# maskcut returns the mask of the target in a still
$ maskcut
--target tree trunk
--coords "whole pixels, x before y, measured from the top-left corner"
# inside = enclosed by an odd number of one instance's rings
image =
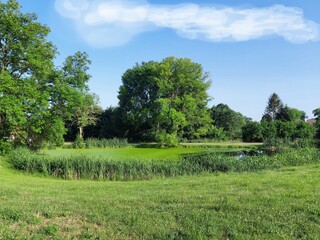
[[[83,127],[79,127],[79,135],[82,140],[83,138]]]

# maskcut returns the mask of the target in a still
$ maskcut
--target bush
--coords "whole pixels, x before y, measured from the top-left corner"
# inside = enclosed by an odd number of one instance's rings
[[[85,144],[83,138],[79,135],[77,135],[75,141],[73,143],[73,148],[77,149],[80,148],[84,148],[85,146]]]
[[[299,149],[310,148],[315,147],[316,144],[314,140],[308,139],[298,139],[294,141],[291,140],[286,138],[271,138],[265,140],[262,147],[265,152],[270,154],[275,153],[279,153],[292,150],[293,149]]]
[[[12,149],[12,143],[7,141],[1,140],[0,141],[0,155],[5,155],[9,153]]]
[[[242,140],[245,142],[262,142],[263,140],[262,127],[260,123],[251,121],[249,122],[245,123],[247,124],[242,128]]]
[[[162,145],[162,147],[177,147],[179,144],[178,138],[176,134],[174,133],[170,134],[165,132],[160,132],[162,133],[157,134],[156,139],[158,143]]]
[[[19,147],[10,152],[10,153],[8,156],[13,167],[19,170],[29,171],[30,163],[31,162],[33,162],[34,153],[28,148],[24,147]]]

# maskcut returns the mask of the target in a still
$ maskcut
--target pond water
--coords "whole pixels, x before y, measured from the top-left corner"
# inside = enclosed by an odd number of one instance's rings
[[[240,160],[248,156],[258,156],[264,154],[264,151],[260,150],[243,150],[239,151],[235,151],[225,152],[225,154],[231,156],[236,156],[234,157],[238,160]]]

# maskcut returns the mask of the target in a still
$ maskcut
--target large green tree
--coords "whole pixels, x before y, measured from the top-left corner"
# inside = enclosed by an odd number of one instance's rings
[[[56,50],[52,43],[46,39],[49,32],[49,28],[37,22],[37,17],[33,14],[25,14],[21,12],[19,4],[15,0],[10,0],[5,3],[0,2],[0,106],[0,126],[2,138],[7,138],[11,136],[17,140],[31,147],[35,147],[51,135],[46,134],[46,130],[54,126],[59,121],[51,121],[50,110],[50,105],[47,100],[50,95],[48,81],[53,69],[53,59],[56,53]]]
[[[61,117],[64,121],[68,121],[77,128],[80,138],[83,138],[83,127],[96,124],[97,113],[103,112],[102,111],[98,104],[99,99],[97,95],[90,93],[88,83],[91,77],[88,72],[91,61],[90,61],[87,53],[83,52],[77,52],[73,55],[67,57],[61,69],[56,70],[52,79],[52,84],[53,88],[51,102],[52,108],[55,114]]]
[[[207,108],[207,103],[209,99],[207,92],[210,85],[209,75],[203,71],[202,66],[187,59],[169,57],[160,62],[156,62],[152,61],[139,64],[125,72],[122,77],[122,85],[119,92],[119,106],[128,129],[129,136],[137,140],[147,140],[170,141],[177,142],[178,138],[186,138],[191,139],[205,136],[209,129],[211,122]]]
[[[14,0],[10,0],[4,3],[0,1],[0,140],[12,139],[17,143],[23,144],[35,149],[42,147],[45,142],[50,142],[55,145],[62,144],[65,131],[64,122],[76,118],[80,130],[85,125],[93,122],[91,116],[93,106],[96,107],[96,102],[92,94],[89,94],[87,83],[90,77],[87,73],[90,62],[86,53],[78,52],[74,55],[67,58],[62,68],[55,68],[53,61],[56,55],[57,51],[53,44],[47,38],[50,29],[38,22],[35,14],[21,12],[19,3]]]

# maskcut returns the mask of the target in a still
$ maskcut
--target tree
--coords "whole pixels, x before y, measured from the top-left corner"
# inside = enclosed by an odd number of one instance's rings
[[[102,110],[98,105],[98,99],[96,95],[94,94],[84,94],[79,96],[72,111],[72,116],[73,122],[77,127],[79,131],[78,133],[80,138],[83,139],[83,128],[90,125],[95,125],[96,123],[98,114],[102,112]]]
[[[91,63],[86,52],[76,52],[73,56],[68,56],[64,62],[62,67],[57,69],[52,73],[51,78],[50,86],[52,87],[51,96],[50,100],[54,113],[60,116],[65,120],[71,120],[73,113],[74,109],[83,96],[83,95],[88,94],[89,89],[88,82],[91,76],[87,72]]]
[[[160,62],[156,62],[152,61],[139,64],[125,72],[122,77],[122,85],[119,92],[119,106],[130,137],[136,140],[147,140],[174,139],[175,143],[180,138],[186,138],[191,139],[205,136],[209,129],[211,120],[206,106],[209,98],[206,92],[210,85],[209,75],[203,72],[202,66],[187,59],[169,57]]]
[[[99,115],[97,124],[95,130],[92,130],[97,134],[93,135],[98,138],[115,138],[113,137],[123,138],[125,135],[125,126],[123,122],[122,121],[120,109],[119,107],[109,107]],[[86,133],[87,129],[86,127],[85,131]]]
[[[228,139],[240,139],[242,136],[242,129],[245,124],[245,118],[242,114],[231,109],[230,109],[228,105],[220,103],[216,106],[213,106],[210,110],[211,117],[213,121],[214,126],[218,128],[222,128],[226,135]]]
[[[275,124],[277,131],[277,138],[287,139],[294,140],[296,131],[297,123],[293,121],[285,121],[277,120],[276,119]]]
[[[83,136],[83,127],[90,125],[94,125],[97,119],[97,114],[103,111],[101,109],[98,105],[98,96],[89,92],[88,82],[91,76],[88,74],[89,66],[91,63],[87,53],[83,52],[77,52],[73,55],[67,57],[61,69],[56,70],[52,79],[51,85],[53,88],[51,99],[52,110],[65,121],[69,122],[77,128],[79,136],[82,140]]]
[[[295,108],[291,108],[287,106],[284,106],[277,112],[275,120],[288,121],[293,121],[291,122],[304,121],[306,118],[306,113],[302,111]]]
[[[119,101],[119,106],[122,116],[122,118],[126,126],[129,137],[136,140],[149,140],[151,141],[155,139],[154,125],[157,112],[156,111],[158,107],[156,102],[159,97],[160,99],[159,88],[159,84],[161,77],[160,64],[155,62],[143,62],[128,70],[122,75],[122,84],[120,88],[118,97]]]
[[[275,121],[271,121],[264,118],[263,117],[260,123],[262,128],[262,132],[263,140],[275,139],[278,138],[277,129]]]
[[[242,140],[245,142],[259,142],[263,141],[263,130],[261,124],[258,122],[253,121],[249,121],[243,126],[242,131]]]
[[[50,87],[48,83],[48,79],[53,69],[53,59],[56,53],[56,50],[52,43],[46,40],[49,30],[47,27],[36,22],[37,18],[35,14],[27,14],[21,13],[19,4],[14,0],[10,0],[5,3],[0,2],[0,97],[0,120],[1,138],[13,137],[15,141],[20,142],[34,148],[38,148],[40,144],[48,139],[45,129],[53,123],[50,121],[51,117],[50,105],[47,100],[50,95]]]
[[[297,123],[296,130],[294,138],[297,139],[313,139],[315,136],[316,132],[316,128],[308,123],[303,121],[301,121]]]
[[[46,39],[50,29],[42,24],[38,23],[36,15],[28,13],[24,14],[20,10],[20,6],[16,0],[10,0],[5,3],[0,2],[0,125],[0,136],[2,140],[10,138],[16,143],[25,145],[33,149],[40,149],[47,141],[55,145],[63,143],[63,135],[65,131],[64,122],[73,118],[76,113],[80,128],[91,122],[88,103],[97,104],[89,93],[87,83],[90,77],[87,72],[90,61],[86,53],[77,52],[74,56],[68,56],[62,68],[54,68],[53,60],[57,52],[53,44]],[[79,116],[79,107],[83,107]]]
[[[314,127],[310,126],[305,122],[306,116],[305,112],[298,109],[289,107],[283,104],[277,94],[273,93],[269,99],[268,104],[266,108],[265,113],[261,121],[261,125],[263,130],[263,136],[265,140],[270,139],[274,139],[278,138],[283,139],[294,141],[298,139],[307,139],[309,140],[313,138],[315,131]]]
[[[274,93],[269,97],[268,101],[263,118],[267,120],[268,121],[272,121],[276,119],[277,114],[279,114],[279,113],[283,107],[283,104],[281,100],[277,94],[275,93]]]
[[[316,108],[318,109],[313,110],[313,113],[315,118],[318,124],[319,122],[320,124],[320,108]]]

